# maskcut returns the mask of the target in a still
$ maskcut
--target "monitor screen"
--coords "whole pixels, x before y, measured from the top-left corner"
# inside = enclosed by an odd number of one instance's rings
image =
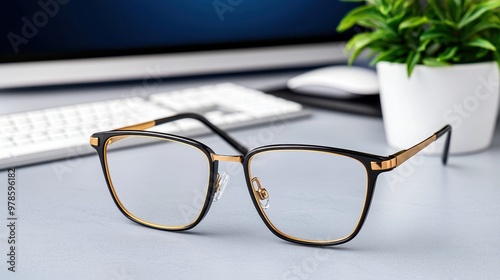
[[[342,16],[351,9],[360,4],[335,0],[202,0],[176,1],[154,0],[143,1],[119,0],[1,0],[0,7],[0,62],[13,62],[147,54],[185,52],[207,50],[240,48],[336,41],[344,41],[349,34],[337,34],[335,29]]]

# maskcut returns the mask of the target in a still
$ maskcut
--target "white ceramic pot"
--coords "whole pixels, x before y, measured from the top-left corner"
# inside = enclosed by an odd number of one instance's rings
[[[494,62],[490,62],[456,65],[444,67],[431,67],[420,65],[416,66],[410,78],[407,77],[406,65],[398,63],[380,62],[377,65],[384,122],[387,140],[391,146],[400,149],[408,148],[429,136],[447,124],[451,124],[453,128],[450,152],[456,154],[475,152],[485,149],[491,144],[497,118],[499,105],[499,74],[498,65]],[[441,141],[428,151],[433,154],[440,153],[443,142]]]

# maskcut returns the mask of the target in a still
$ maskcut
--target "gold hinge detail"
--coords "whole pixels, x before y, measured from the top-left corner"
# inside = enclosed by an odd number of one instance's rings
[[[90,144],[93,146],[99,146],[99,139],[95,137],[91,137],[90,140]]]
[[[397,167],[397,158],[394,158],[392,159],[380,162],[371,162],[371,169],[374,170],[388,170]]]

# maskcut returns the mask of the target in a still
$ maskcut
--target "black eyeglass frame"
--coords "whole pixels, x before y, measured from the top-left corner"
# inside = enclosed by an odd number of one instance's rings
[[[185,113],[152,121],[108,131],[94,133],[90,139],[91,146],[95,148],[98,154],[107,185],[113,200],[124,216],[135,222],[145,226],[157,229],[171,231],[181,231],[191,229],[203,220],[210,208],[216,191],[216,187],[219,161],[238,162],[242,164],[249,193],[258,213],[270,231],[278,237],[284,240],[300,244],[321,246],[338,245],[352,240],[360,231],[368,214],[373,196],[377,179],[380,174],[394,169],[435,141],[445,134],[447,134],[442,160],[443,164],[447,164],[452,129],[449,124],[425,140],[410,148],[388,156],[383,156],[332,147],[313,145],[285,144],[261,146],[250,151],[236,140],[202,116],[194,113]],[[350,235],[337,240],[323,241],[308,240],[292,237],[278,230],[267,218],[254,190],[250,176],[250,164],[252,157],[261,153],[279,150],[309,151],[329,153],[348,157],[356,160],[364,165],[367,175],[367,191],[362,212],[357,225]],[[134,216],[122,205],[114,190],[110,177],[106,157],[106,146],[111,138],[120,136],[141,136],[154,137],[190,145],[198,149],[205,154],[209,162],[209,181],[206,198],[201,211],[196,220],[186,226],[175,228],[166,228],[152,224]],[[234,148],[242,154],[235,156],[218,155],[209,147],[204,144],[193,139],[176,135],[144,130],[152,127],[183,119],[194,119],[198,120],[223,139]]]

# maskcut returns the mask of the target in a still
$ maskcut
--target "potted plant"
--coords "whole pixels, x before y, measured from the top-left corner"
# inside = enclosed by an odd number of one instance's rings
[[[448,123],[452,125],[454,132],[450,151],[455,154],[478,151],[486,148],[491,144],[498,112],[499,102],[500,28],[500,0],[481,1],[477,0],[368,0],[365,5],[355,9],[346,15],[337,27],[338,31],[344,31],[357,25],[363,27],[364,31],[351,38],[345,48],[351,52],[349,64],[365,50],[370,50],[371,63],[376,65],[379,78],[381,102],[387,139],[390,145],[399,149],[415,143],[421,138]]]

